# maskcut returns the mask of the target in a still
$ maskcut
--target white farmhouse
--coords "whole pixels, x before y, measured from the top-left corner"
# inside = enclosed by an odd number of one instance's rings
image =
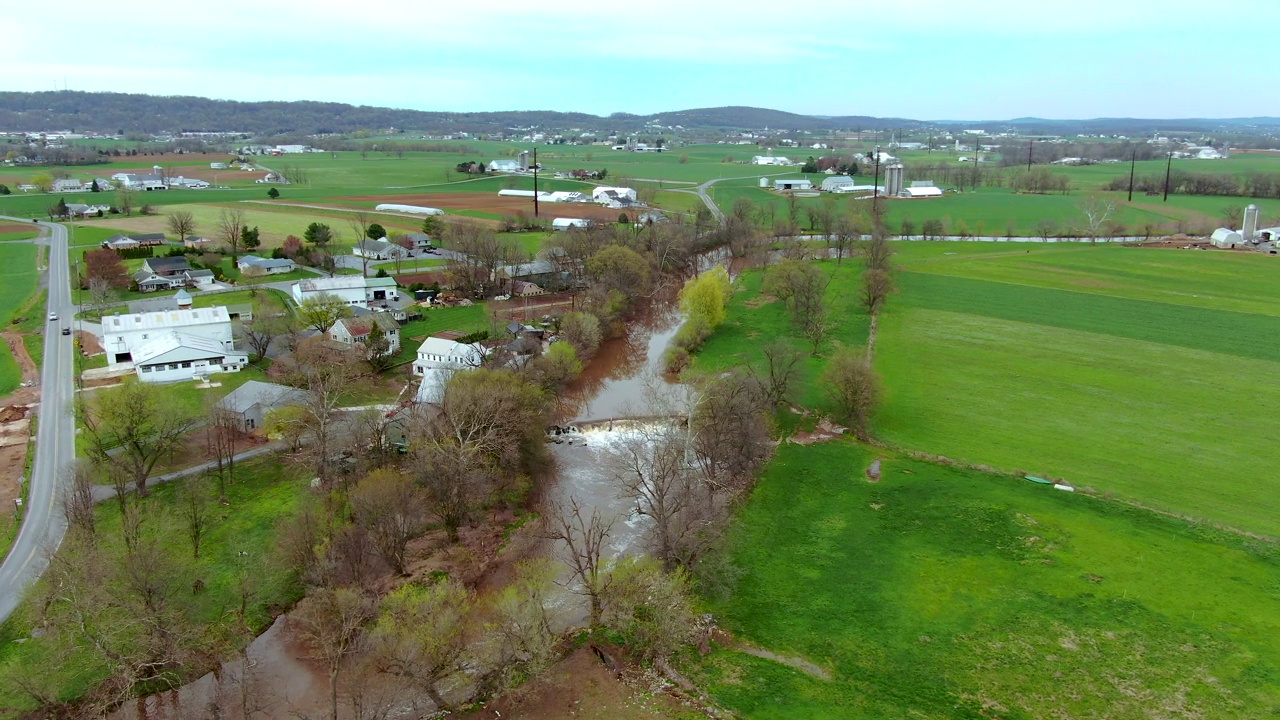
[[[520,172],[522,168],[517,160],[492,160],[487,167],[488,172]]]
[[[434,402],[440,400],[440,394],[449,377],[456,371],[482,366],[485,355],[484,348],[478,343],[462,343],[457,341],[464,335],[456,331],[445,331],[433,335],[427,338],[418,349],[416,358],[412,365],[413,374],[422,378],[416,397],[418,402]]]
[[[248,364],[248,354],[224,347],[221,342],[208,338],[171,331],[167,331],[137,347],[133,353],[134,368],[138,378],[144,382],[172,382],[196,379],[220,372],[237,372]]]
[[[352,250],[353,256],[376,260],[384,260],[407,257],[410,253],[407,249],[396,244],[383,239],[372,239],[366,238],[356,243]]]
[[[599,186],[592,189],[592,198],[594,202],[608,204],[612,200],[624,198],[633,203],[637,201],[637,194],[635,189],[626,187],[619,187]]]
[[[185,336],[205,338],[218,343],[221,349],[229,352],[234,350],[234,338],[230,316],[226,307],[218,307],[127,314],[102,317],[103,345],[110,368],[125,363],[135,362],[134,353],[148,342],[168,333],[177,332]]]
[[[388,352],[393,355],[399,352],[400,346],[400,326],[389,312],[376,312],[360,316],[340,319],[330,330],[330,338],[345,345],[350,346],[367,343],[371,331],[374,324],[381,328],[390,345]]]
[[[300,305],[310,298],[328,294],[337,297],[347,304],[371,309],[387,307],[389,301],[399,301],[398,285],[392,277],[377,278],[354,275],[319,278],[301,281],[292,285],[292,294],[296,303]]]

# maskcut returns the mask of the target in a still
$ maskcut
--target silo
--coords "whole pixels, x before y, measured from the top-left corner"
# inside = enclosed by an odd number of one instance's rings
[[[769,179],[766,177],[761,177],[759,180],[759,188],[769,188]]]
[[[904,166],[898,162],[894,162],[886,167],[884,195],[888,197],[895,197],[900,194],[903,189],[904,181]]]
[[[1256,242],[1259,208],[1254,204],[1250,204],[1245,209],[1242,233],[1243,239],[1247,242]]]

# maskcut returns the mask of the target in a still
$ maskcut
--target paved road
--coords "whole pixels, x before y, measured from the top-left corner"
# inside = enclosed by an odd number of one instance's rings
[[[8,556],[0,566],[0,621],[7,618],[18,605],[25,589],[47,568],[49,555],[58,547],[65,533],[66,523],[59,505],[64,466],[74,461],[73,380],[74,365],[72,335],[65,336],[59,331],[73,321],[74,307],[72,303],[66,229],[60,225],[40,223],[46,234],[35,242],[49,245],[48,278],[48,312],[58,313],[59,322],[46,322],[41,397],[34,463],[24,510],[25,516],[18,535]],[[27,222],[19,218],[4,218],[18,222]]]
[[[763,176],[761,174],[741,177],[727,178],[715,178],[702,183],[692,190],[671,188],[672,192],[695,194],[700,198],[716,219],[718,223],[723,224],[727,217],[710,196],[707,191],[718,182],[750,179],[754,180]],[[764,174],[763,177],[790,174],[789,172]]]

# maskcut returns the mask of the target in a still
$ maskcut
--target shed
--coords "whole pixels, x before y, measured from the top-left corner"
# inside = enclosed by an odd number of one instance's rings
[[[787,179],[778,179],[774,181],[774,186],[775,190],[782,191],[809,190],[813,188],[812,182],[806,178],[791,178]]]

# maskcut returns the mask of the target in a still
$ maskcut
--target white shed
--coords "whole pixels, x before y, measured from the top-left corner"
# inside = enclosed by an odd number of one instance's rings
[[[1226,228],[1218,228],[1211,235],[1211,242],[1216,246],[1220,248],[1232,248],[1244,245],[1244,239],[1242,233]]]
[[[555,218],[552,222],[552,230],[563,231],[573,228],[587,228],[591,226],[591,221],[587,219],[561,218]]]
[[[778,179],[774,181],[774,189],[780,191],[809,190],[813,188],[812,182],[806,178],[792,178],[790,179]]]

